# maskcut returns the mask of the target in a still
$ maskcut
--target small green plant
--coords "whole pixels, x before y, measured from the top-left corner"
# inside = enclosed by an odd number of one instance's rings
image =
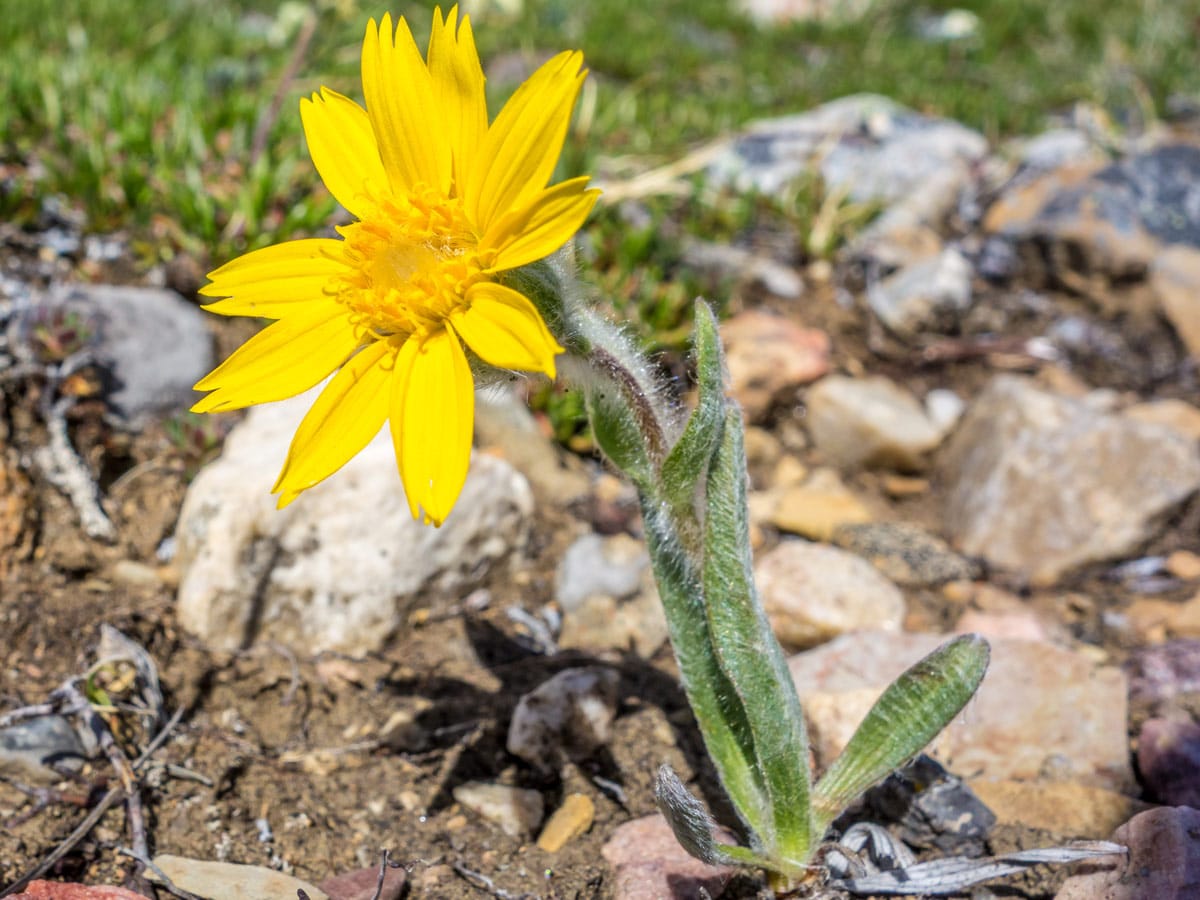
[[[95,334],[95,326],[84,313],[61,305],[36,309],[28,324],[28,342],[35,358],[41,363],[50,364],[60,363],[86,347]]]
[[[190,481],[204,464],[211,460],[219,451],[228,426],[223,420],[190,412],[183,411],[164,421],[163,428],[169,443],[182,459],[185,477]]]
[[[658,802],[684,847],[701,859],[766,869],[778,887],[796,886],[811,874],[813,857],[830,823],[856,797],[919,752],[959,711],[977,689],[988,663],[988,646],[972,635],[951,642],[905,673],[883,695],[838,760],[815,786],[808,768],[808,746],[802,711],[781,650],[770,628],[753,584],[746,503],[746,469],[741,411],[725,397],[722,355],[714,316],[703,301],[695,305],[696,366],[700,392],[697,407],[680,428],[653,382],[650,368],[617,333],[578,308],[557,318],[576,323],[577,332],[559,337],[580,366],[563,365],[564,376],[583,382],[596,443],[638,488],[650,554],[683,682],[706,746],[751,842],[746,847],[715,843],[707,817],[667,772],[660,777]]]

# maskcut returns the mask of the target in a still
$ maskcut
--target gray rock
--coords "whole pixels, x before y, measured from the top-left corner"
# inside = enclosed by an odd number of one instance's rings
[[[563,555],[556,574],[555,598],[567,613],[580,607],[588,596],[601,595],[621,599],[631,596],[638,591],[643,574],[649,565],[649,557],[644,544],[626,535],[601,536],[594,534],[585,534],[576,540]]]
[[[538,791],[498,784],[478,782],[469,782],[453,788],[453,797],[461,805],[501,828],[508,836],[519,839],[525,839],[533,835],[540,825],[544,815],[544,800]]]
[[[1123,227],[1140,226],[1164,244],[1184,244],[1200,249],[1200,147],[1189,144],[1168,144],[1137,155],[1103,170],[1094,178],[1090,192],[1081,195],[1056,198],[1045,210],[1047,216],[1076,212],[1084,205],[1096,205],[1106,218]]]
[[[208,900],[278,900],[285,897],[297,897],[297,890],[304,890],[312,900],[330,900],[325,892],[298,878],[261,866],[192,859],[168,854],[157,854],[153,860],[154,865],[178,888]],[[150,869],[145,875],[152,881],[157,880],[157,873]]]
[[[1079,268],[1116,278],[1142,277],[1164,245],[1179,244],[1200,249],[1200,147],[1187,144],[1167,144],[1099,169],[1091,162],[1072,161],[1032,181],[1017,179],[1000,197],[984,222],[990,232],[1003,234],[1015,241],[1049,249],[1055,276],[1066,281]]]
[[[737,190],[776,194],[794,179],[816,168],[831,192],[845,192],[850,201],[890,204],[918,190],[926,180],[942,174],[949,165],[980,160],[987,152],[987,142],[981,134],[952,121],[924,116],[879,95],[861,94],[838,99],[805,113],[757,122],[731,141],[729,148],[711,163],[709,175],[717,184],[732,184]]]
[[[604,858],[614,870],[613,900],[690,900],[700,896],[701,887],[712,897],[720,897],[735,870],[730,867],[711,867],[690,856],[679,843],[666,821],[658,813],[624,823],[617,827],[601,851]],[[718,839],[728,841],[729,837],[718,835]]]
[[[872,566],[856,555],[828,546],[796,540],[781,543],[757,560],[754,570],[763,604],[773,629],[781,642],[795,648],[810,647],[855,629],[878,628],[899,631],[906,610],[902,593]]]
[[[700,240],[686,236],[682,243],[682,259],[685,265],[722,278],[732,278],[739,282],[759,285],[769,293],[785,299],[797,299],[804,294],[804,282],[796,269],[771,258],[737,246]]]
[[[1096,665],[1085,656],[1044,643],[1013,640],[992,641],[991,665],[976,697],[926,751],[955,771],[977,778],[1070,781],[1121,791],[1133,788],[1126,731],[1126,679],[1118,669]],[[842,636],[831,642],[790,658],[789,666],[811,728],[810,734],[820,767],[826,767],[840,752],[884,688],[903,671],[947,640],[948,636],[867,631]]]
[[[859,813],[854,817],[882,824],[897,823],[901,838],[910,846],[922,849],[936,849],[944,854],[980,856],[986,852],[986,839],[997,818],[963,780],[924,753],[865,793],[862,800],[867,815]]]
[[[1091,136],[1087,132],[1073,128],[1052,128],[1033,137],[1020,140],[1015,148],[1015,155],[1023,172],[1046,172],[1068,164],[1084,162],[1106,162],[1106,158]]]
[[[1195,838],[1200,831],[1200,809],[1160,807],[1138,814],[1115,831],[1111,840],[1128,848],[1128,856],[1118,856],[1087,866],[1086,870],[1069,878],[1057,894],[1054,900],[1194,900],[1200,885],[1200,842]]]
[[[337,473],[278,511],[269,492],[296,426],[315,396],[311,394],[254,409],[229,435],[221,457],[205,468],[188,488],[178,525],[179,623],[210,645],[231,650],[257,640],[275,640],[308,654],[330,649],[355,655],[377,650],[403,619],[406,607],[426,591],[465,591],[493,566],[511,560],[524,545],[534,504],[527,481],[501,459],[476,454],[461,497],[443,526],[437,529],[414,522],[408,510],[387,429]]]
[[[879,572],[898,585],[916,587],[935,586],[949,581],[973,579],[978,576],[977,567],[953,551],[945,542],[916,525],[905,523],[880,522],[842,525],[834,533],[833,540],[835,544],[869,561]]]
[[[1154,801],[1169,806],[1186,806],[1200,809],[1200,726],[1191,721],[1155,718],[1144,722],[1138,740],[1137,751],[1138,769],[1148,797]]]
[[[898,336],[909,339],[932,333],[946,333],[955,331],[972,304],[972,271],[970,263],[957,249],[947,248],[938,255],[915,263],[896,272],[869,288],[867,292],[868,304],[884,325]]]
[[[0,774],[24,782],[54,783],[63,780],[66,774],[79,771],[88,755],[79,735],[67,719],[56,714],[30,719],[0,730]]]
[[[925,465],[927,453],[941,442],[945,433],[933,423],[917,399],[909,392],[883,376],[856,378],[832,374],[819,382],[806,394],[807,426],[814,443],[828,461],[848,469],[859,465],[893,467],[903,470],[919,470]]]
[[[1087,403],[1042,391],[1027,380],[1002,375],[993,380],[971,406],[947,448],[941,467],[946,486],[944,524],[953,544],[968,555],[983,557],[998,567],[1021,572],[1038,584],[1051,584],[1077,566],[1130,553],[1155,533],[1162,517],[1200,487],[1200,457],[1193,442],[1169,428],[1092,410]]]
[[[127,423],[136,427],[157,414],[190,406],[199,396],[191,387],[213,367],[212,341],[201,310],[170,290],[130,286],[76,284],[59,286],[38,301],[32,309],[33,316],[52,315],[55,310],[71,311],[82,318],[93,332],[87,343],[98,362],[108,370],[113,383],[106,396],[114,412]]]
[[[520,699],[513,714],[506,741],[507,751],[540,769],[556,769],[565,760],[584,760],[609,742],[618,699],[619,675],[612,669],[593,666],[562,670]]]

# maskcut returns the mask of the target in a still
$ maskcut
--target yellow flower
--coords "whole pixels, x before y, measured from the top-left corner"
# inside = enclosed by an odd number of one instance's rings
[[[521,86],[489,125],[483,75],[468,19],[453,8],[446,19],[435,9],[427,55],[423,60],[403,17],[394,32],[389,14],[367,25],[361,67],[366,108],[326,87],[301,103],[301,117],[313,163],[329,191],[358,221],[337,229],[341,239],[297,240],[251,252],[213,271],[201,294],[220,299],[205,308],[215,313],[277,319],[195,386],[210,393],[192,407],[197,412],[224,411],[295,396],[335,373],[298,427],[275,487],[280,508],[339,469],[389,421],[399,469],[412,514],[438,526],[452,509],[466,478],[473,432],[474,384],[467,351],[490,366],[555,375],[555,356],[562,351],[529,298],[498,282],[498,274],[546,257],[566,243],[586,219],[598,195],[583,176],[548,187],[586,71],[579,52],[563,52],[546,62]]]

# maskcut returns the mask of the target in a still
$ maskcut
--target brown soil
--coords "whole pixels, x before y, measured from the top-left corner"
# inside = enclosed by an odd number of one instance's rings
[[[328,654],[307,659],[277,647],[259,647],[236,654],[211,653],[176,628],[173,604],[174,573],[154,558],[159,542],[172,532],[192,460],[170,443],[160,426],[129,436],[107,425],[100,399],[83,399],[71,413],[72,436],[106,493],[120,533],[114,546],[83,537],[70,504],[23,462],[45,437],[36,412],[36,384],[0,396],[0,619],[4,629],[0,710],[40,702],[63,680],[88,668],[101,623],[111,624],[144,646],[160,667],[168,711],[187,711],[157,758],[203,777],[206,783],[161,770],[143,784],[152,851],[274,866],[316,883],[335,873],[375,863],[382,847],[410,868],[410,897],[473,898],[489,895],[453,869],[455,865],[481,873],[509,896],[600,899],[610,895],[612,876],[599,851],[618,824],[653,811],[651,780],[660,763],[669,762],[685,780],[696,777],[718,813],[722,805],[666,648],[650,664],[636,659],[603,662],[620,672],[623,699],[611,748],[585,766],[548,774],[534,771],[504,751],[504,733],[517,698],[556,671],[588,659],[572,653],[546,657],[533,652],[502,609],[513,602],[533,611],[551,599],[554,569],[565,545],[564,512],[541,503],[527,579],[492,582],[492,605],[476,615],[456,612],[458,598],[434,597],[380,655],[358,660]],[[803,322],[830,331],[842,371],[880,370],[921,390],[946,385],[969,397],[998,366],[1036,367],[1030,360],[988,352],[938,366],[925,365],[865,332],[861,313],[839,309],[828,289],[820,289],[800,307]],[[596,801],[596,821],[590,832],[553,856],[507,836],[457,807],[449,792],[470,778],[505,782],[542,790],[548,811],[573,790]],[[1123,649],[1102,624],[1101,613],[1131,599],[1096,571],[1053,591],[1031,594],[1031,603],[1079,637],[1120,656]],[[81,806],[59,803],[0,833],[0,884],[9,884],[53,849],[85,815]],[[118,803],[48,877],[120,884],[133,866],[117,849],[130,843],[125,814]],[[879,475],[866,473],[851,481],[871,501],[936,531],[936,490],[900,502],[886,497]],[[912,628],[942,629],[961,611],[938,591],[911,593]],[[1194,503],[1148,552],[1200,547],[1200,504]],[[385,721],[402,709],[418,710],[419,734],[403,746],[381,746],[377,739]],[[1086,374],[1091,385],[1146,389],[1096,356]],[[1027,897],[1051,897],[1063,873],[1053,871],[1019,883]],[[0,783],[0,821],[27,810],[28,797]],[[93,803],[109,772],[102,759],[87,769]],[[1044,843],[1046,836],[1008,833],[997,850]],[[761,886],[746,878],[724,896],[752,898]],[[1039,322],[1017,316],[1007,334],[1037,333]],[[131,578],[128,560],[143,564],[155,578]],[[259,819],[268,822],[274,839],[260,841]],[[620,786],[620,793],[600,789],[596,776]]]

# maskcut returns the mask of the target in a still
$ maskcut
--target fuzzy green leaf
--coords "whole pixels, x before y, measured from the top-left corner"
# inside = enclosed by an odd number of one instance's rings
[[[624,400],[617,385],[600,383],[588,386],[585,396],[589,419],[595,441],[614,466],[623,471],[641,491],[648,489],[653,480],[653,469],[644,434],[632,409]]]
[[[740,699],[717,660],[705,610],[700,573],[687,554],[665,505],[642,491],[642,511],[648,549],[684,689],[708,751],[734,807],[747,825],[761,821],[767,809],[763,788],[755,768],[750,728]]]
[[[746,848],[717,842],[713,836],[715,824],[702,804],[688,792],[672,768],[665,764],[660,767],[655,782],[655,802],[679,842],[689,854],[710,865],[733,865],[755,868],[770,868],[770,861]]]
[[[752,735],[755,762],[766,791],[768,807],[763,818],[749,822],[763,842],[767,853],[779,863],[801,866],[808,861],[814,843],[809,814],[810,773],[808,767],[808,746],[802,710],[782,651],[772,631],[754,587],[750,557],[746,495],[747,475],[740,410],[727,411],[722,437],[711,464],[706,490],[703,585],[710,631],[721,668],[741,700]]]
[[[813,798],[813,814],[820,833],[850,802],[922,750],[957,714],[975,693],[987,669],[990,653],[987,642],[979,635],[964,635],[942,646],[907,670],[883,692],[847,745],[816,786]]]
[[[698,388],[698,404],[689,419],[684,431],[664,461],[661,473],[662,492],[667,502],[677,509],[684,509],[692,503],[697,487],[706,477],[710,460],[720,438],[725,412],[723,361],[715,316],[704,300],[697,300],[695,306],[694,335]]]

